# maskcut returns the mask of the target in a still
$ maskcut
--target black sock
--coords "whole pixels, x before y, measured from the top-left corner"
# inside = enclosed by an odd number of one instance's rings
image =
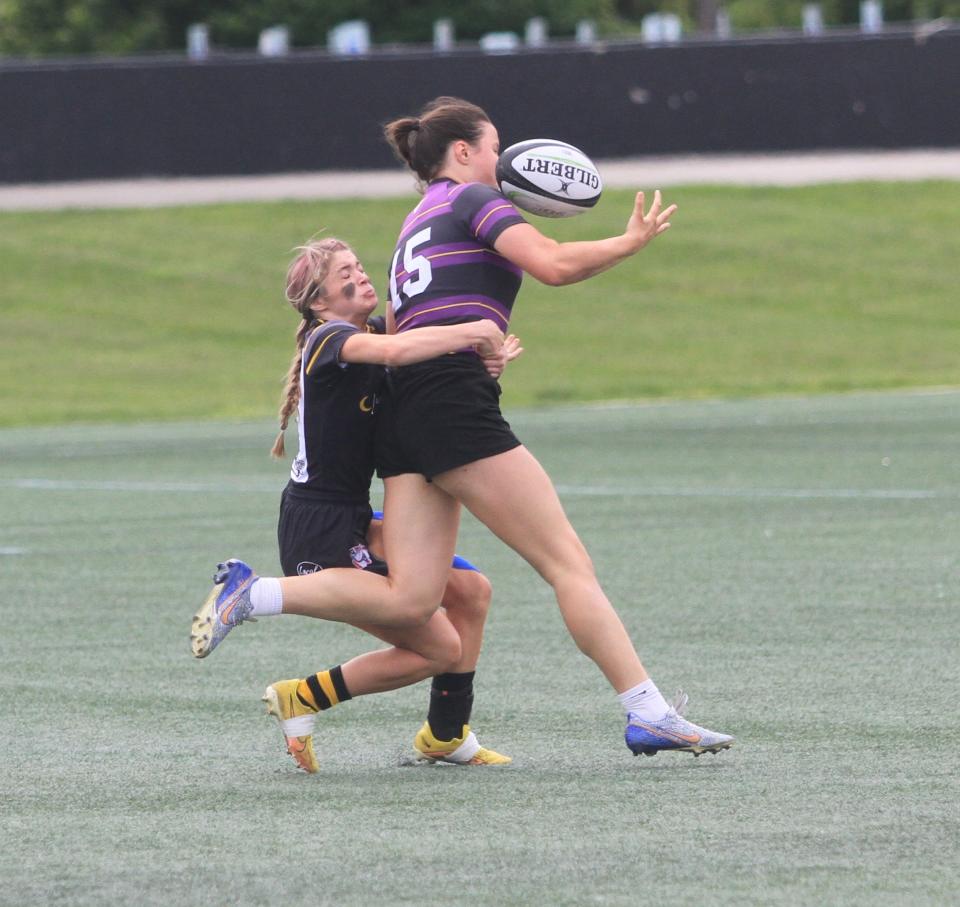
[[[461,736],[464,725],[469,723],[473,700],[473,687],[474,671],[463,673],[447,673],[435,676],[432,682],[430,704],[427,720],[434,737],[442,741],[448,741]]]

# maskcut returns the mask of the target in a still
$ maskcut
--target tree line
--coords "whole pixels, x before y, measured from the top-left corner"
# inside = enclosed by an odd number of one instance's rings
[[[553,37],[571,36],[580,20],[591,19],[602,37],[628,36],[639,32],[642,18],[653,11],[678,14],[687,33],[708,27],[717,8],[723,9],[735,31],[800,26],[805,0],[459,0],[455,5],[448,0],[0,0],[0,54],[22,56],[99,53],[104,55],[183,50],[189,25],[206,23],[213,48],[248,49],[255,47],[261,30],[280,24],[288,26],[293,47],[325,46],[329,29],[345,20],[367,20],[374,44],[431,43],[435,19],[452,20],[457,40],[474,41],[489,31],[513,31],[521,35],[528,19],[543,16]],[[960,16],[960,0],[883,0],[884,18],[890,22]],[[820,5],[826,26],[858,23],[861,0],[821,0]]]

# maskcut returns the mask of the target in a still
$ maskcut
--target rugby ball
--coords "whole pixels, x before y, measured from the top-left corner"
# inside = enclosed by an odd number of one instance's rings
[[[531,139],[514,144],[501,153],[496,167],[496,179],[502,193],[519,208],[539,216],[558,218],[575,216],[593,207],[599,199],[602,191],[602,181],[596,166],[580,149],[561,141],[546,139]]]

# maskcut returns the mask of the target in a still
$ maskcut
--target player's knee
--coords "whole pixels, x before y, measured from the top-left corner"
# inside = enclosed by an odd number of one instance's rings
[[[407,596],[397,603],[396,626],[415,628],[425,626],[438,610],[439,604],[424,597],[416,596]]]
[[[492,585],[485,575],[474,570],[455,570],[445,592],[443,604],[447,610],[476,621],[484,621],[488,613],[492,597]]]
[[[544,579],[554,587],[560,584],[571,582],[591,582],[595,580],[596,575],[592,559],[584,547],[577,540],[576,544],[568,545],[561,555],[545,561],[538,569]]]
[[[578,577],[584,580],[595,577],[593,562],[587,550],[570,524],[566,523],[559,526],[548,535],[542,534],[528,540],[527,545],[516,549],[552,587]]]
[[[471,574],[470,587],[470,594],[472,607],[485,615],[489,609],[492,597],[492,585],[487,577],[483,574],[476,571],[467,571]]]
[[[421,655],[429,662],[428,668],[432,676],[449,671],[460,661],[462,654],[462,647],[459,635],[451,625],[446,624],[447,629],[439,633],[435,624],[434,637],[428,650],[419,650]]]

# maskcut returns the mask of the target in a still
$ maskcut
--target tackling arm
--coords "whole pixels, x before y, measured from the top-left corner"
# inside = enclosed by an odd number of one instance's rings
[[[495,355],[503,345],[504,335],[492,321],[483,319],[461,324],[419,328],[399,334],[354,334],[344,342],[340,352],[341,362],[377,364],[388,366],[400,366],[413,364],[473,346],[480,355],[485,357]]]

